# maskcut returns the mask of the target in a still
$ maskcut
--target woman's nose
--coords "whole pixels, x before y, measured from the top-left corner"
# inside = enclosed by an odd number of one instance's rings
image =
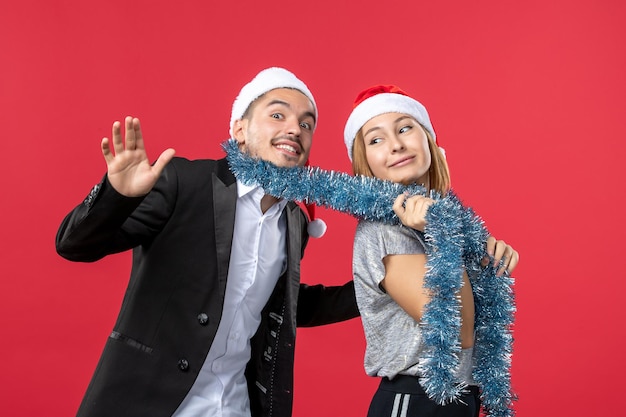
[[[405,149],[404,145],[401,139],[396,136],[392,136],[391,140],[392,152],[396,152],[401,151]]]

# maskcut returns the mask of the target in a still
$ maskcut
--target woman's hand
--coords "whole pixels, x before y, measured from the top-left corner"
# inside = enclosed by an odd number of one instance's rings
[[[519,253],[515,250],[503,240],[496,240],[494,236],[489,236],[487,240],[487,252],[493,259],[493,267],[497,266],[502,260],[502,264],[495,275],[500,276],[506,272],[510,274],[516,267],[519,261]],[[482,266],[488,266],[490,257],[485,256],[482,261]]]
[[[393,205],[393,210],[404,225],[423,232],[426,224],[425,216],[428,209],[434,202],[434,200],[424,196],[418,195],[409,197],[405,192],[397,197]]]

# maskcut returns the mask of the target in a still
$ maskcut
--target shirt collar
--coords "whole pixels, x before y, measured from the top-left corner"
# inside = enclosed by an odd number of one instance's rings
[[[243,184],[240,180],[237,180],[237,186],[238,198],[241,198],[249,194],[253,195],[255,192],[264,193],[263,189],[257,184],[251,185],[252,186]],[[281,211],[286,205],[288,201],[282,198],[276,203]]]
[[[237,179],[237,187],[238,197],[240,198],[257,189],[260,188],[257,184],[251,185],[251,186],[243,184],[240,180]]]

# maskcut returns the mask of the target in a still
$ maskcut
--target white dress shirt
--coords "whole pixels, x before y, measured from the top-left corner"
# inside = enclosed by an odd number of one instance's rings
[[[262,188],[246,186],[237,181],[238,195],[230,260],[223,311],[216,335],[207,357],[193,386],[175,413],[175,417],[250,417],[250,409],[247,384],[244,372],[250,357],[250,340],[257,330],[261,320],[261,312],[268,300],[280,276],[286,269],[286,221],[282,213],[287,202],[282,200],[270,207],[264,214],[261,210],[261,200],[264,195]]]

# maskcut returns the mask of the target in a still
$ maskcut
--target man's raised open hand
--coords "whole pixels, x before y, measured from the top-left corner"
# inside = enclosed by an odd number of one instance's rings
[[[125,119],[125,134],[123,139],[121,133],[121,125],[119,121],[114,122],[112,128],[112,134],[113,150],[107,137],[103,138],[101,144],[102,153],[107,164],[109,182],[117,192],[125,196],[132,197],[142,196],[150,192],[165,166],[173,158],[175,151],[171,147],[163,151],[155,163],[150,165],[144,145],[139,119],[128,116]]]

